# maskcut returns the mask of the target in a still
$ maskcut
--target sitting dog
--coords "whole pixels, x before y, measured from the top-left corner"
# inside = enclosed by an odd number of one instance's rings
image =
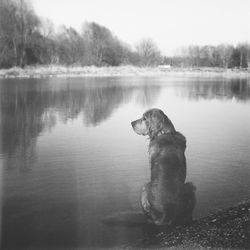
[[[149,136],[150,141],[149,146],[149,157],[151,168],[151,181],[142,188],[141,200],[141,204],[144,212],[147,217],[148,221],[157,225],[171,225],[192,222],[192,214],[195,204],[195,187],[190,183],[185,183],[186,175],[186,161],[185,157],[186,139],[181,133],[177,132],[169,118],[159,109],[151,109],[144,113],[142,118],[132,122],[132,126],[135,132],[140,135]]]

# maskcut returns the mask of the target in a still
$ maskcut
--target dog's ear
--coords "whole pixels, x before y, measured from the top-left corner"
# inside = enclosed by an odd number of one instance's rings
[[[155,112],[152,113],[149,126],[149,133],[150,139],[154,139],[158,134],[164,130],[165,116],[163,112],[161,111],[157,111],[157,113]]]
[[[165,133],[171,132],[175,132],[175,130],[174,126],[169,118],[162,112],[163,116],[161,117],[163,117],[162,120],[162,131]]]
[[[149,135],[151,140],[161,133],[175,132],[175,129],[172,123],[168,117],[161,111],[158,111],[158,113],[152,115],[151,120],[149,126]]]
[[[152,140],[158,135],[161,129],[160,130],[160,126],[159,126],[155,123],[154,122],[150,122],[149,127],[149,138]]]

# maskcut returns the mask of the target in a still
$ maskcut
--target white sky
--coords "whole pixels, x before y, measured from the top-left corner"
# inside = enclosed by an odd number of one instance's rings
[[[76,28],[79,32],[82,25],[85,21],[94,21],[108,28],[119,38],[123,41],[133,46],[143,38],[150,37],[155,41],[163,53],[168,54],[172,54],[177,47],[194,44],[201,45],[209,44],[216,45],[220,43],[236,43],[250,41],[250,0],[122,0],[29,0],[33,3],[36,13],[40,16],[50,18],[55,25],[63,24]]]

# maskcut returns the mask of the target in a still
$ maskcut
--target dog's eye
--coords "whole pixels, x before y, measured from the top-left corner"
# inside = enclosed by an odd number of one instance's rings
[[[143,115],[142,120],[146,120],[146,119]]]

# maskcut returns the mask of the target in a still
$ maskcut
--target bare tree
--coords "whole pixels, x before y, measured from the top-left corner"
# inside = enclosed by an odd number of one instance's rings
[[[123,63],[129,50],[127,46],[122,43],[116,36],[114,36],[110,30],[96,23],[92,22],[93,23],[85,23],[83,27],[82,34],[85,43],[86,49],[85,59],[87,64],[93,64],[98,66],[105,65],[110,65],[114,66]]]
[[[19,38],[17,34],[18,34],[18,24],[16,18],[17,8],[13,1],[3,0],[0,3],[0,31],[2,50],[2,54],[4,54],[6,58],[5,60],[9,61],[9,63],[14,65],[15,66],[17,65],[18,61],[18,56],[17,54]]]
[[[37,28],[39,24],[39,20],[37,16],[35,14],[32,8],[28,3],[23,0],[16,0],[18,11],[17,13],[18,17],[19,24],[20,44],[20,60],[19,65],[22,67],[26,66],[25,65],[25,61],[26,51],[27,45],[30,40],[28,39],[31,39],[32,35]]]
[[[219,52],[222,62],[222,67],[227,68],[228,68],[230,60],[232,56],[233,52],[234,49],[232,45],[222,44],[218,46],[217,45],[218,54]]]
[[[71,27],[68,28],[64,26],[60,27],[60,32],[56,35],[56,39],[57,51],[59,59],[59,62],[63,64],[69,64],[67,65],[74,64],[80,64],[82,59],[84,56],[84,42],[82,38],[78,32],[74,29]]]
[[[136,46],[137,53],[139,54],[141,61],[141,65],[146,66],[154,66],[160,64],[162,60],[160,51],[159,50],[157,46],[152,39],[148,38],[144,39]]]
[[[249,53],[248,44],[246,43],[242,43],[237,45],[237,49],[239,50],[240,56],[240,66],[238,67],[243,68],[247,68],[248,66],[248,51]]]
[[[14,58],[14,65],[23,67],[25,64],[25,60],[27,45],[30,41],[33,34],[37,28],[39,24],[39,20],[35,14],[32,8],[28,3],[23,0],[1,0],[0,5],[0,25],[1,37],[5,42],[5,46],[7,46]]]

